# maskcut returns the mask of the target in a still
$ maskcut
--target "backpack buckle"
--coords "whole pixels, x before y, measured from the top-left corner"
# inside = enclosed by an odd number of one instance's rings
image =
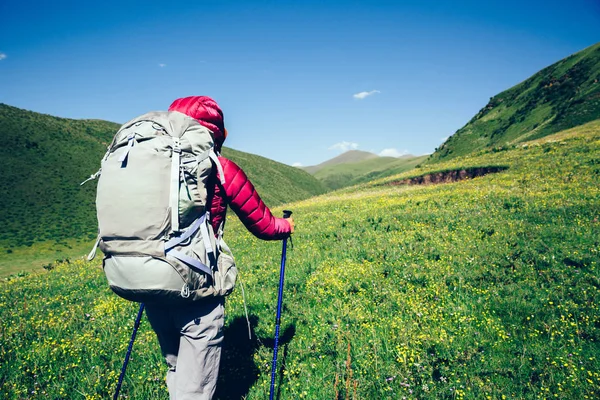
[[[182,286],[181,293],[181,297],[186,298],[186,299],[189,298],[190,294],[189,288],[187,284],[185,284]]]

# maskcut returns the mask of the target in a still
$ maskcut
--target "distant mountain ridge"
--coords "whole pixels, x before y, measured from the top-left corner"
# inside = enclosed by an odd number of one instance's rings
[[[334,158],[317,165],[303,168],[304,170],[309,172],[321,181],[328,189],[333,190],[400,173],[411,169],[427,158],[427,156],[421,156],[405,155],[401,157],[382,157],[370,152],[352,150],[344,153]]]
[[[325,167],[340,164],[348,163],[352,163],[380,157],[376,154],[369,152],[357,150],[351,150],[343,153],[331,159],[317,165],[312,166],[302,167],[300,168],[311,174],[313,174]]]
[[[430,156],[426,163],[442,161],[484,149],[504,146],[539,138],[600,118],[600,42],[553,64],[543,69],[526,80],[507,90],[491,98],[488,104],[483,108],[462,128],[453,135]]]
[[[325,193],[328,189],[321,182],[310,174],[295,167],[280,163],[264,157],[224,147],[222,151],[223,156],[233,161],[240,166],[251,179],[261,197],[267,205],[273,206],[297,200],[305,199],[313,196]]]
[[[29,245],[37,241],[76,238],[87,235],[91,238],[96,235],[95,181],[79,187],[82,181],[98,170],[101,159],[120,124],[99,120],[79,120],[67,119],[25,110],[0,103],[0,136],[3,140],[0,149],[0,247]],[[224,148],[224,155],[242,166],[267,204],[273,206],[310,197],[325,192],[326,188],[315,178],[309,174],[296,168],[240,151]]]

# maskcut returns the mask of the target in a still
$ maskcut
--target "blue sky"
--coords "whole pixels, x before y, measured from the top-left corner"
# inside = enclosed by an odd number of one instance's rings
[[[223,108],[229,136],[225,145],[289,164],[315,165],[352,148],[384,154],[429,154],[484,106],[490,97],[516,84],[546,66],[600,41],[600,2],[596,0],[498,1],[274,1],[94,2],[76,1],[30,2],[3,0],[0,4],[0,103],[67,118],[97,118],[121,123],[150,110],[165,110],[177,96],[211,95]]]

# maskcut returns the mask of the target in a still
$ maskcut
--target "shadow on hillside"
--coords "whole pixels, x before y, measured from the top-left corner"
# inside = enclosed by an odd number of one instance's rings
[[[219,376],[215,398],[222,400],[239,400],[245,398],[256,381],[260,372],[259,368],[254,361],[254,355],[261,345],[272,349],[274,342],[274,338],[267,338],[261,339],[257,338],[254,332],[259,320],[255,315],[249,317],[252,336],[249,340],[247,320],[243,317],[236,317],[224,330],[224,339]],[[287,327],[280,336],[279,343],[278,372],[279,377],[278,381],[281,381],[285,367],[288,350],[288,345],[295,333],[295,325]],[[271,365],[261,367],[264,371],[270,371]],[[277,387],[281,386],[276,381]],[[276,397],[280,398],[278,392]]]
[[[274,398],[278,400],[280,399],[280,393],[281,383],[283,379],[288,353],[288,345],[294,336],[296,328],[294,324],[293,324],[286,327],[284,331],[280,335],[278,343],[278,351],[277,378],[275,384],[277,389]],[[262,339],[262,345],[272,350],[274,346],[274,338]],[[271,366],[269,366],[269,371],[271,371]]]

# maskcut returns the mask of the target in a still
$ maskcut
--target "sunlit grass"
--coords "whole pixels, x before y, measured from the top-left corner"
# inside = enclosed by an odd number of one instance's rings
[[[94,240],[63,239],[59,241],[47,241],[34,243],[29,246],[20,246],[16,247],[0,244],[0,278],[20,273],[38,272],[47,269],[52,268],[54,263],[61,260],[73,260],[87,256],[93,245]]]
[[[600,270],[600,127],[583,126],[582,134],[568,135],[536,144],[485,152],[434,167],[450,169],[475,165],[507,165],[506,171],[452,184],[425,186],[401,186],[363,185],[292,204],[297,231],[288,258],[277,385],[281,399],[592,399],[600,397]],[[137,308],[111,294],[98,263],[87,263],[77,260],[36,275],[9,278],[0,287],[0,384],[1,393],[8,399],[103,399],[112,396]],[[268,397],[281,242],[262,242],[249,235],[234,217],[228,222],[226,239],[235,252],[246,295],[254,339],[248,340],[241,292],[238,288],[227,300],[226,340],[217,397],[260,399]],[[147,323],[143,321],[122,393],[132,399],[168,399],[163,379],[164,371],[157,342]]]

